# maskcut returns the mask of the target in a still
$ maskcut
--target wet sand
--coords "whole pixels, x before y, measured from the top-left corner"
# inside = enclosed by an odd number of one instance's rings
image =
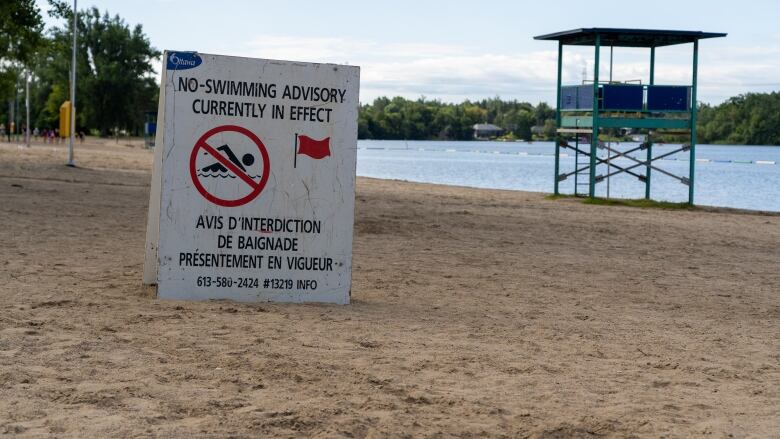
[[[541,194],[358,179],[352,304],[347,306],[158,301],[141,280],[152,153],[141,148],[111,141],[77,147],[77,168],[66,168],[64,145],[36,145],[30,150],[0,143],[0,433],[28,437],[544,437],[774,437],[780,430],[780,216],[713,209],[702,211],[643,209],[583,205],[575,200],[548,200]]]

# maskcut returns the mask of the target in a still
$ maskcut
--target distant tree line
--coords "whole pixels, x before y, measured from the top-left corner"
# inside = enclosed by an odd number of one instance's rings
[[[359,115],[358,135],[361,139],[452,140],[467,140],[473,138],[473,125],[479,123],[492,123],[504,129],[508,138],[525,140],[538,139],[552,139],[555,135],[555,110],[543,102],[535,106],[527,102],[507,101],[496,98],[452,104],[423,98],[411,100],[400,97],[391,98],[379,97],[370,104],[361,105]],[[734,97],[719,105],[699,104],[698,123],[698,143],[714,143],[760,145],[780,145],[780,92],[765,93],[750,93]],[[672,141],[687,141],[687,137],[660,135]],[[617,130],[610,130],[605,136],[622,139]]]
[[[79,131],[96,132],[104,136],[121,132],[137,135],[141,133],[145,111],[155,111],[159,88],[151,64],[160,57],[160,52],[153,48],[139,24],[132,28],[117,15],[113,16],[94,8],[79,11],[78,17],[76,126]],[[72,9],[66,2],[50,0],[49,15],[62,21],[60,26],[44,31],[41,13],[33,0],[13,0],[0,13],[0,99],[9,105],[0,105],[0,123],[7,125],[11,114],[15,113],[19,131],[25,122],[24,113],[24,84],[26,71],[30,79],[31,128],[52,129],[59,126],[59,108],[69,97],[72,48]]]
[[[422,98],[413,100],[397,97],[392,98],[380,97],[370,104],[361,105],[359,113],[358,137],[362,139],[451,140],[467,140],[473,138],[473,125],[480,123],[491,123],[506,129],[507,136],[525,140],[532,140],[532,127],[539,127],[540,135],[553,136],[555,131],[555,111],[544,102],[535,106],[527,102],[507,101],[495,98],[478,101],[467,101],[456,104]]]
[[[699,106],[698,121],[698,143],[714,143],[760,145],[780,145],[780,92],[774,92],[770,93],[750,93],[734,97],[719,105],[715,106],[704,104]]]

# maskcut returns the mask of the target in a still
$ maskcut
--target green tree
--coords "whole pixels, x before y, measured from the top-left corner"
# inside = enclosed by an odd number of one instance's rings
[[[15,61],[26,64],[37,50],[42,40],[43,23],[42,18],[34,0],[6,0],[0,8],[0,60],[6,61]]]
[[[80,122],[104,135],[124,130],[137,134],[143,124],[143,112],[156,109],[158,87],[153,76],[152,61],[160,57],[160,52],[153,48],[140,25],[130,28],[119,15],[110,16],[108,12],[102,13],[95,7],[78,13],[79,36],[77,73],[78,101],[77,113],[82,117]],[[72,37],[72,10],[63,2],[52,2],[52,15],[66,20],[66,26],[53,29],[51,33],[52,49],[44,59],[53,63],[50,74],[62,79],[69,68],[69,42]],[[68,85],[61,79],[50,78],[52,92],[55,84]]]
[[[554,139],[556,134],[556,125],[555,120],[551,119],[546,119],[543,125],[543,133],[546,139]]]
[[[555,119],[555,109],[551,108],[547,103],[540,102],[534,110],[535,121],[537,126],[544,126],[546,121],[551,119]]]
[[[460,140],[468,140],[473,138],[473,125],[477,123],[493,123],[505,129],[507,133],[517,138],[528,140],[532,138],[531,127],[535,125],[537,117],[542,118],[541,124],[555,117],[555,111],[545,104],[535,107],[528,102],[504,101],[497,97],[474,102],[466,101],[458,104],[444,103],[434,100],[428,100],[423,97],[414,101],[399,97],[391,98],[379,97],[371,104],[361,105],[358,122],[359,138],[421,140],[425,139]]]
[[[733,97],[718,106],[700,105],[697,127],[700,143],[716,143],[766,145],[780,145],[780,92],[770,93],[750,93]]]
[[[20,79],[26,66],[34,56],[43,41],[43,23],[42,18],[34,0],[6,0],[0,8],[0,99],[13,101],[21,88]],[[1,105],[0,110],[3,122],[8,121],[7,105]]]

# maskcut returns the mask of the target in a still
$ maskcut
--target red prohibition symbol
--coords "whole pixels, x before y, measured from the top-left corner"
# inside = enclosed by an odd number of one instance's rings
[[[194,146],[191,154],[189,168],[192,180],[199,193],[206,199],[215,204],[226,207],[235,207],[243,205],[255,199],[263,190],[268,180],[270,167],[269,157],[265,146],[257,136],[246,128],[234,125],[224,125],[212,129],[203,134],[197,141]],[[201,149],[208,153],[219,163],[251,188],[251,193],[237,199],[227,199],[216,196],[208,191],[200,180],[197,171],[197,157]],[[211,137],[222,132],[237,132],[248,138],[257,148],[262,159],[262,174],[259,182],[252,179],[249,174],[207,142]]]

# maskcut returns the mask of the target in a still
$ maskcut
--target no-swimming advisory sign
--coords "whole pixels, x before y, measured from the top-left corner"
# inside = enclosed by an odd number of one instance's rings
[[[176,299],[230,299],[242,301],[271,301],[348,303],[350,293],[359,80],[359,67],[352,66],[281,61],[166,51],[164,57],[154,168],[147,231],[144,283],[157,285],[158,297]]]

